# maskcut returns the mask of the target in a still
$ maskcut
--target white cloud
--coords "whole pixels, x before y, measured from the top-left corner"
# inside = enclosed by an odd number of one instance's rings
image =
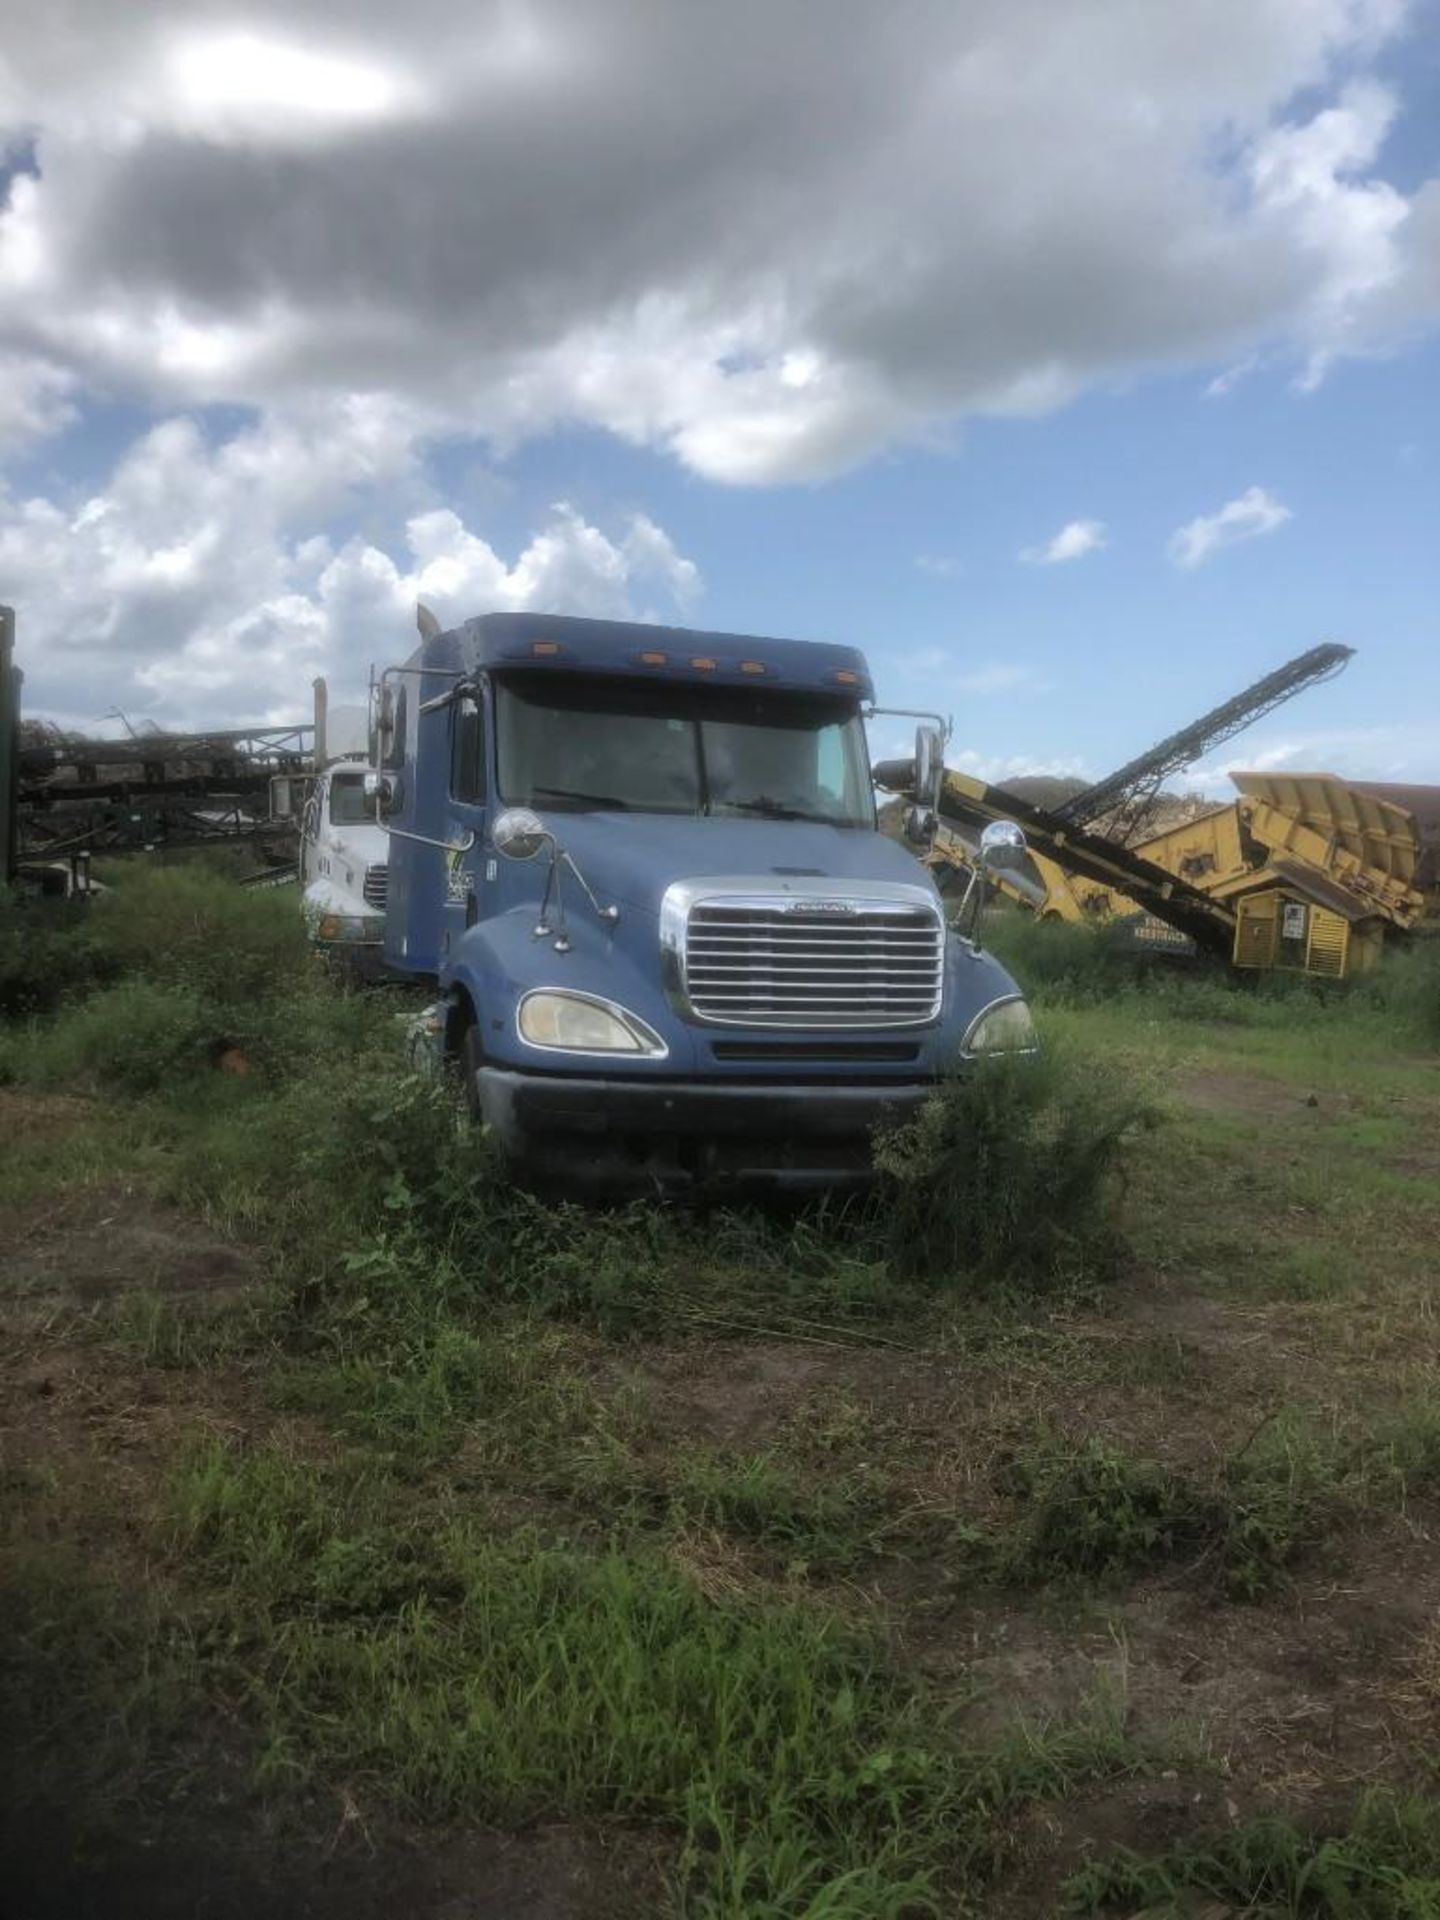
[[[325,671],[342,697],[363,691],[370,665],[404,656],[413,646],[415,601],[421,597],[445,620],[505,607],[631,618],[684,614],[700,592],[699,572],[652,519],[634,514],[607,532],[561,501],[510,560],[454,512],[428,504],[414,471],[411,436],[388,404],[353,404],[250,427],[213,448],[192,420],[169,419],[141,437],[122,457],[102,489],[87,499],[9,498],[0,490],[0,578],[19,609],[28,709],[84,726],[113,706],[166,723],[253,721],[303,712],[312,676]],[[398,543],[357,535],[337,545],[321,530],[336,514],[373,500],[376,488],[411,505]]]
[[[279,145],[391,118],[422,105],[423,95],[393,63],[348,56],[342,52],[309,50],[286,39],[241,30],[189,34],[173,46],[163,71],[177,122],[208,140],[260,138]]]
[[[1241,495],[1225,504],[1215,514],[1199,516],[1176,530],[1167,545],[1167,551],[1174,564],[1185,569],[1194,568],[1225,547],[1273,532],[1293,517],[1291,511],[1260,486],[1252,486]]]
[[[955,557],[943,555],[920,554],[915,557],[915,564],[918,569],[937,578],[945,579],[958,577],[963,572],[963,563]]]
[[[1019,557],[1029,564],[1055,564],[1075,560],[1103,548],[1107,543],[1104,523],[1094,519],[1077,519],[1067,523],[1047,542],[1040,546],[1023,549]]]
[[[1204,398],[1215,399],[1227,397],[1240,383],[1260,367],[1262,357],[1258,354],[1250,354],[1210,379],[1204,389]]]
[[[1263,731],[1232,749],[1221,759],[1209,760],[1188,771],[1180,785],[1222,798],[1234,797],[1232,772],[1334,772],[1346,779],[1384,781],[1389,780],[1433,784],[1440,776],[1433,728],[1423,722],[1352,728],[1338,727],[1281,732]]]
[[[8,456],[59,431],[74,417],[73,393],[76,383],[72,375],[45,360],[0,351],[0,464]]]
[[[0,351],[52,366],[83,388],[163,406],[220,403],[283,409],[302,397],[379,394],[500,448],[567,422],[596,425],[734,485],[817,477],[971,415],[1034,416],[1113,376],[1167,365],[1234,366],[1259,349],[1318,378],[1334,357],[1392,343],[1440,313],[1440,182],[1404,194],[1378,171],[1398,100],[1367,75],[1406,23],[1399,0],[1239,0],[1117,8],[1114,0],[924,0],[896,9],[777,9],[763,0],[680,9],[657,0],[536,0],[481,9],[385,0],[233,0],[221,16],[183,0],[74,0],[66,8],[11,8],[0,75],[0,123],[33,133],[39,172],[16,179],[0,216]]]
[[[947,749],[946,764],[991,784],[1005,785],[1007,781],[1029,777],[1073,778],[1091,782],[1097,777],[1082,761],[1021,755],[1000,755],[971,748]]]

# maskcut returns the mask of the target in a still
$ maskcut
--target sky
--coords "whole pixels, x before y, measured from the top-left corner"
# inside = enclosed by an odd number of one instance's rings
[[[723,8],[650,0],[349,0],[75,0],[61,9],[0,0],[0,599],[16,606],[27,710],[88,731],[301,719],[319,672],[342,700],[412,648],[417,597],[446,621],[505,607],[858,643],[869,655],[881,703],[953,717],[950,762],[996,779],[1028,771],[1100,774],[1320,639],[1354,646],[1351,666],[1212,756],[1192,779],[1219,792],[1230,766],[1320,768],[1376,779],[1440,779],[1440,0],[728,0]],[[900,747],[907,723],[876,720],[876,753]]]

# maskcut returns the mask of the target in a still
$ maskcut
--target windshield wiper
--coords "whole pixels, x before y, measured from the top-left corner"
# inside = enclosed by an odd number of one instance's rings
[[[541,785],[531,788],[536,796],[544,795],[556,799],[568,800],[583,804],[625,810],[629,809],[631,803],[617,796],[592,793],[579,790]]]
[[[728,799],[719,803],[722,809],[731,811],[755,813],[768,818],[787,820],[806,820],[835,825],[834,817],[790,806],[767,796],[758,796],[739,800]]]

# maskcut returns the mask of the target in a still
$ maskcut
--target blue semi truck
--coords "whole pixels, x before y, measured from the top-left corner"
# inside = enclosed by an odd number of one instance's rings
[[[834,1186],[865,1177],[876,1123],[913,1112],[944,1077],[981,1052],[1032,1045],[1026,1003],[996,960],[950,926],[930,876],[906,848],[879,831],[863,721],[873,691],[864,656],[848,647],[524,613],[484,615],[444,632],[422,607],[420,648],[380,678],[377,762],[367,786],[389,838],[385,955],[390,969],[439,982],[435,1025],[475,1113],[519,1167],[583,1190],[681,1191],[731,1183],[796,1188]],[[917,735],[918,798],[939,769],[940,733],[922,724]]]

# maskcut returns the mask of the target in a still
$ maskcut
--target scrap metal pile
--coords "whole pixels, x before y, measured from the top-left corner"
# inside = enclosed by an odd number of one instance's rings
[[[14,870],[66,892],[77,883],[77,866],[95,852],[193,845],[206,842],[249,842],[263,868],[294,865],[294,818],[311,772],[314,734],[310,725],[179,732],[132,731],[122,738],[88,738],[20,717],[21,674],[12,664],[14,620],[10,609],[0,609],[0,848],[7,877]]]

